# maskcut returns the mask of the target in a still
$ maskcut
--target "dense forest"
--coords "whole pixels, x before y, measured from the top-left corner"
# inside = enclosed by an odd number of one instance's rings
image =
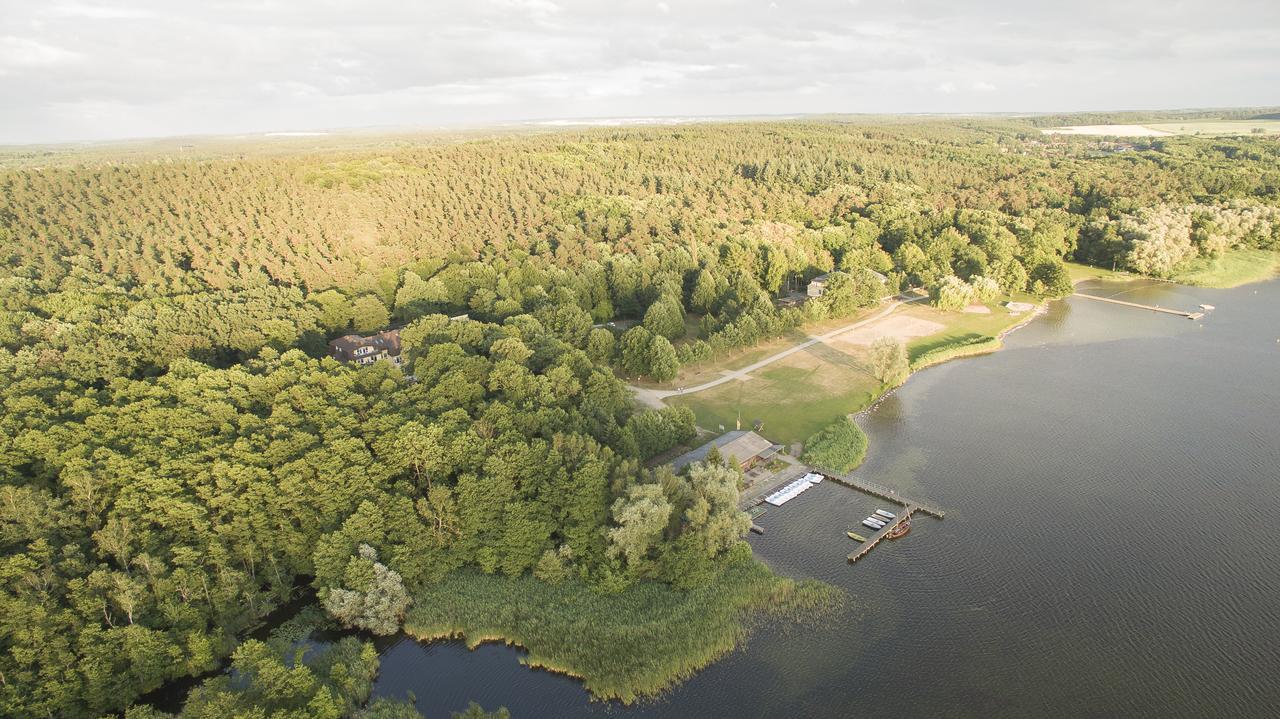
[[[253,153],[195,160],[171,156],[16,163],[0,175],[0,715],[95,716],[118,711],[170,679],[209,671],[234,652],[236,664],[296,669],[242,635],[304,584],[315,586],[325,610],[345,625],[383,634],[397,631],[415,592],[459,571],[578,578],[600,592],[619,593],[642,581],[696,588],[737,544],[748,523],[736,508],[737,472],[703,465],[680,477],[644,462],[696,436],[689,410],[642,410],[631,400],[624,378],[671,379],[679,369],[819,319],[847,315],[892,291],[923,286],[941,307],[996,292],[1067,293],[1066,259],[1167,277],[1186,262],[1244,246],[1280,250],[1280,143],[1268,138],[1145,138],[1125,147],[1091,138],[1042,136],[1030,121],[933,121],[741,123],[509,135],[450,143],[395,143],[372,149]],[[366,711],[367,650],[345,643],[307,675],[335,717]],[[325,357],[325,343],[340,334],[401,326],[408,366],[348,367]],[[204,717],[254,704],[253,687],[215,680],[195,693],[184,715]],[[821,300],[796,305],[777,301],[828,271],[833,275]]]

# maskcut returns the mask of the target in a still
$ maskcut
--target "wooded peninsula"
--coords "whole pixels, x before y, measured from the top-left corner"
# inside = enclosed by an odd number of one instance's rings
[[[676,472],[663,461],[727,416],[712,398],[644,406],[627,385],[667,388],[798,332],[846,324],[891,296],[918,288],[920,312],[952,313],[970,325],[930,342],[872,345],[866,403],[905,380],[910,370],[996,342],[994,321],[960,314],[968,306],[1065,297],[1082,265],[1217,286],[1274,276],[1280,256],[1280,144],[1273,135],[1115,138],[1042,134],[1052,118],[872,118],[248,142],[158,143],[142,148],[0,150],[0,707],[13,717],[168,716],[143,698],[175,679],[204,676],[179,712],[182,717],[418,717],[410,703],[369,700],[378,655],[356,635],[304,652],[305,621],[255,640],[247,635],[306,587],[318,597],[314,620],[368,633],[510,641],[529,649],[529,663],[581,677],[595,697],[629,701],[655,695],[735,648],[755,620],[789,621],[849,599],[823,584],[775,576],[742,541],[751,521],[739,509],[740,468],[713,458]],[[840,398],[805,445],[828,466],[855,466],[868,449],[855,424],[833,420],[859,408]],[[396,361],[342,361],[329,343],[394,329]]]

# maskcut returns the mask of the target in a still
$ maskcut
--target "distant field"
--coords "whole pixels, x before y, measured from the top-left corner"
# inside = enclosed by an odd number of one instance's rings
[[[1184,120],[1186,121],[1158,122],[1138,124],[1086,125],[1042,129],[1042,133],[1048,134],[1106,136],[1148,137],[1184,135],[1224,136],[1231,135],[1265,135],[1280,134],[1280,120]]]
[[[1153,123],[1146,124],[1145,127],[1171,134],[1186,135],[1223,135],[1280,134],[1280,120],[1206,120],[1202,121],[1184,121]]]
[[[1162,136],[1174,134],[1168,131],[1156,130],[1144,125],[1100,125],[1070,126],[1055,128],[1049,128],[1041,131],[1045,134],[1084,135],[1117,136]]]

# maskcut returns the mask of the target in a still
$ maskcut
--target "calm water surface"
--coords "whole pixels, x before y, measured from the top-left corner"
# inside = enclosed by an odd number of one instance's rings
[[[750,539],[758,555],[784,575],[819,578],[849,591],[849,609],[812,626],[768,628],[754,634],[748,644],[658,700],[631,707],[592,702],[577,681],[520,666],[516,649],[490,645],[469,652],[459,642],[424,645],[405,639],[386,649],[374,695],[400,697],[412,690],[426,716],[446,716],[473,699],[490,708],[505,704],[516,717],[841,717],[889,712],[909,717],[1272,717],[1280,712],[1280,281],[1230,290],[1203,290],[1156,284],[1094,286],[1090,291],[1189,310],[1204,302],[1219,308],[1198,322],[1073,298],[1010,337],[1005,351],[951,363],[919,373],[864,420],[872,448],[860,475],[939,504],[949,512],[944,522],[918,516],[908,538],[882,545],[853,567],[843,560],[854,545],[842,533],[883,503],[827,482],[761,518],[769,534]]]

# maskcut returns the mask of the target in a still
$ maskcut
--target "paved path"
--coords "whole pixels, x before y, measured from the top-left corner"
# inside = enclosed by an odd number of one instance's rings
[[[660,408],[665,406],[662,400],[671,396],[694,393],[715,387],[734,380],[747,380],[752,372],[817,344],[826,342],[844,333],[880,319],[888,315],[901,305],[925,299],[924,295],[905,300],[898,298],[889,303],[884,309],[870,317],[817,336],[812,336],[805,341],[738,370],[722,370],[723,376],[696,386],[675,390],[652,389],[630,386],[639,401],[651,407]]]

